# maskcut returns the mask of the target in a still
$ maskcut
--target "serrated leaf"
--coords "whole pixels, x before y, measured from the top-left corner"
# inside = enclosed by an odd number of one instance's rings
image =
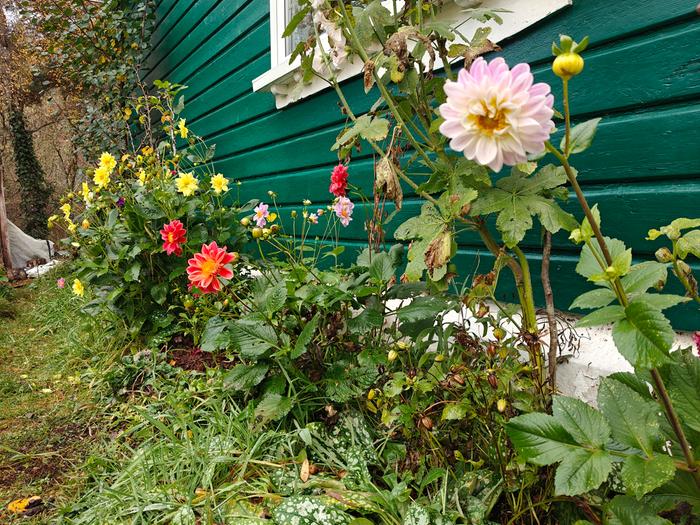
[[[700,360],[695,356],[686,354],[682,359],[682,364],[673,363],[670,367],[668,386],[670,397],[682,423],[686,425],[697,432],[700,432]]]
[[[638,299],[646,303],[650,306],[660,311],[661,311],[679,304],[688,302],[692,300],[690,297],[682,296],[672,294],[644,293],[638,296]]]
[[[387,283],[394,275],[394,267],[388,253],[384,252],[380,252],[373,255],[372,261],[369,268],[370,277],[378,282]]]
[[[655,403],[644,399],[636,392],[618,381],[607,378],[603,378],[600,383],[597,400],[599,408],[610,425],[613,437],[617,442],[642,451],[648,456],[652,455],[654,446],[660,437],[660,423],[657,414],[658,408]]]
[[[567,454],[557,469],[555,476],[555,493],[559,495],[566,495],[573,496],[582,494],[599,487],[608,477],[612,469],[612,458],[608,452],[601,450],[576,449]]]
[[[307,345],[312,341],[319,321],[319,314],[317,313],[310,321],[306,323],[295,343],[294,349],[290,356],[292,359],[296,359],[305,353],[307,349]]]
[[[292,402],[290,398],[282,396],[273,392],[264,396],[255,408],[255,416],[264,420],[277,420],[283,417],[291,410]]]
[[[658,516],[650,507],[630,496],[615,496],[605,507],[607,518],[605,522],[608,525],[671,525],[671,522]]]
[[[275,331],[271,326],[252,319],[240,319],[231,324],[232,339],[242,357],[252,359],[261,357],[277,343],[277,339]]]
[[[586,309],[601,308],[607,306],[617,298],[614,292],[608,288],[599,288],[584,293],[577,297],[570,306],[570,308],[577,308]]]
[[[669,265],[653,261],[646,261],[632,266],[628,274],[621,280],[625,293],[632,294],[644,292],[653,287],[661,289],[666,282],[668,273],[667,266]]]
[[[553,402],[553,414],[555,418],[574,439],[580,444],[596,448],[602,447],[610,438],[610,429],[602,414],[586,403],[574,398],[563,396],[555,396]]]
[[[239,391],[247,391],[256,386],[264,379],[269,369],[269,365],[262,363],[252,365],[238,364],[223,376],[224,387]]]
[[[635,299],[625,309],[625,319],[617,321],[613,327],[613,339],[618,350],[633,366],[641,368],[651,368],[660,366],[669,361],[668,354],[674,339],[674,333],[670,323],[661,312],[643,300]]]
[[[517,450],[520,457],[537,465],[548,465],[562,461],[565,457],[578,447],[574,439],[569,435],[561,424],[551,415],[540,413],[532,413],[512,418],[506,425],[507,433]]]
[[[596,134],[598,124],[601,120],[601,118],[595,118],[576,125],[571,129],[570,136],[570,153],[573,154],[580,153],[589,148]],[[565,145],[565,137],[561,141],[560,148],[563,152]]]
[[[231,334],[225,330],[229,327],[229,322],[223,319],[218,316],[214,316],[209,319],[202,334],[201,341],[201,349],[206,352],[211,352],[225,348],[231,343]]]
[[[640,498],[673,478],[676,470],[674,460],[669,456],[661,454],[657,454],[649,458],[634,455],[629,456],[625,459],[621,473],[621,478],[628,493]]]
[[[597,326],[614,322],[619,321],[625,318],[625,311],[623,307],[618,305],[610,305],[595,311],[585,316],[576,322],[576,326],[580,328]]]
[[[401,307],[396,313],[398,318],[401,322],[415,322],[430,319],[434,320],[437,316],[445,312],[449,305],[443,300],[434,296],[418,297],[405,306]]]
[[[700,258],[700,230],[694,230],[683,235],[677,242],[677,249],[680,258],[684,259],[689,253],[694,255],[695,257]]]

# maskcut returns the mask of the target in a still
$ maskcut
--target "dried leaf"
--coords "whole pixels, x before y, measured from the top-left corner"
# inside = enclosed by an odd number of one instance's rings
[[[301,481],[305,483],[307,482],[310,476],[310,464],[308,458],[305,458],[301,466],[300,475],[300,477]]]
[[[398,168],[386,155],[376,164],[375,171],[375,193],[385,195],[386,198],[393,200],[398,211],[402,208],[403,194],[400,182],[397,173]]]

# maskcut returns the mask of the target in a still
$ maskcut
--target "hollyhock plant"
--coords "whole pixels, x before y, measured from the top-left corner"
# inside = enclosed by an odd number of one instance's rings
[[[194,257],[188,260],[188,266],[186,270],[190,282],[204,294],[219,292],[222,284],[220,279],[230,279],[234,275],[230,264],[238,259],[238,253],[228,253],[226,246],[220,248],[214,240],[209,245],[203,244],[201,252],[194,255]]]
[[[334,211],[336,215],[340,220],[341,224],[346,228],[352,220],[352,216],[354,205],[350,199],[346,197],[339,197],[336,201],[334,205]]]
[[[347,191],[348,169],[342,164],[338,164],[333,170],[331,176],[331,183],[328,191],[337,197],[344,197]]]
[[[553,115],[553,97],[550,93],[550,85],[543,83],[533,84],[533,77],[528,64],[521,63],[510,69],[502,57],[497,58],[488,63],[481,57],[474,61],[469,70],[463,69],[459,73],[457,82],[447,80],[444,87],[448,100],[438,108],[445,121],[440,125],[440,132],[450,139],[450,146],[453,150],[462,152],[468,158],[497,172],[505,165],[511,166],[527,161],[527,154],[538,154],[544,151],[545,144],[554,128],[554,124],[551,119]]]
[[[182,253],[182,246],[186,241],[186,233],[187,231],[179,220],[175,219],[164,225],[160,232],[163,241],[163,248],[168,255],[174,254],[179,257]]]
[[[258,227],[264,227],[270,214],[268,209],[269,207],[267,204],[261,203],[254,208],[254,215],[253,219]]]

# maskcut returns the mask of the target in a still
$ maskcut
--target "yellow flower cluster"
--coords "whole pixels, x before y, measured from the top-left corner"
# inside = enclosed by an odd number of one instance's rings
[[[178,124],[178,132],[179,132],[182,139],[186,139],[188,136],[189,131],[185,124],[186,124],[186,120],[184,119],[179,119]]]
[[[116,166],[117,162],[115,158],[110,153],[104,152],[100,158],[99,165],[94,172],[93,179],[96,185],[100,188],[104,188],[109,184],[111,175]]]

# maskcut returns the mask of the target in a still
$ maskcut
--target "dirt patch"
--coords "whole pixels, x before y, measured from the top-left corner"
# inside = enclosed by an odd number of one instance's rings
[[[231,368],[235,365],[235,361],[227,359],[224,355],[217,353],[205,352],[196,346],[189,348],[178,348],[166,350],[169,362],[174,366],[187,370],[202,372],[209,368]]]

